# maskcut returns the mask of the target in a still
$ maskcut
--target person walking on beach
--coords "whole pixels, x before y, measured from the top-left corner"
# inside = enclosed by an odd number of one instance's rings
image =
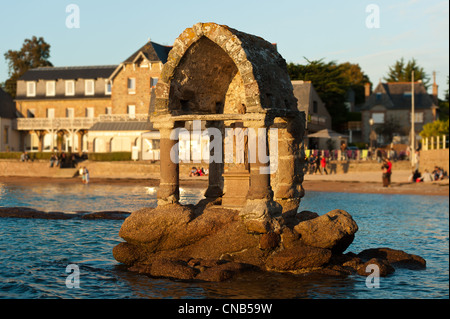
[[[86,184],[90,183],[89,182],[89,172],[87,168],[85,167],[84,167],[85,183]]]
[[[324,155],[321,160],[321,173],[322,175],[324,171],[327,176],[328,174],[326,167],[327,163],[326,158]]]
[[[87,168],[86,167],[82,167],[79,172],[82,177],[82,183],[84,184],[88,184],[89,182],[89,172]]]
[[[383,159],[382,171],[383,171],[382,177],[383,183],[383,187],[390,187],[391,182],[392,168],[392,164],[388,158],[384,158],[386,159]]]

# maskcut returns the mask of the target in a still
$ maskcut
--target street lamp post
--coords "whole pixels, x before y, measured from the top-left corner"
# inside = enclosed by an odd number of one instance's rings
[[[374,122],[373,118],[371,118],[369,119],[370,129],[370,147],[372,151],[373,148],[373,126]]]
[[[411,78],[412,76],[411,85],[411,147],[411,166],[414,166],[415,148],[415,103],[414,96],[415,98],[414,87],[414,70],[412,70],[412,73]]]

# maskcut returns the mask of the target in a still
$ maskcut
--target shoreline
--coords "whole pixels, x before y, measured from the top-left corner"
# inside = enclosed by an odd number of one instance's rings
[[[334,179],[311,178],[315,176],[306,175],[302,185],[306,193],[310,191],[317,192],[367,193],[377,194],[443,196],[449,196],[449,184],[448,180],[426,183],[393,182],[389,188],[383,187],[381,182],[352,180],[347,177],[340,180],[338,175],[334,175]],[[28,184],[27,185],[39,183],[81,184],[81,178],[59,178],[37,177],[16,177],[10,176],[6,177],[2,176],[0,179],[0,183]],[[159,179],[139,179],[125,178],[119,179],[97,178],[91,178],[89,184],[100,185],[129,185],[148,186],[155,187],[159,186]],[[194,177],[190,178],[184,178],[180,179],[180,186],[196,188],[206,188],[208,184],[208,177]]]

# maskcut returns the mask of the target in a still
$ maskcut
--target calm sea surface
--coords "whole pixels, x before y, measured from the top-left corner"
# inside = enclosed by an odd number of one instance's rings
[[[380,279],[380,288],[366,288],[365,277],[354,275],[343,278],[309,275],[265,274],[247,274],[223,283],[195,283],[153,278],[129,272],[113,259],[112,248],[123,240],[117,235],[123,221],[99,220],[40,220],[9,218],[0,218],[0,298],[196,298],[307,298],[312,299],[345,298],[384,299],[393,298],[408,299],[412,298],[429,299],[449,298],[449,198],[439,196],[417,196],[307,192],[299,210],[317,211],[320,215],[337,208],[349,211],[359,226],[354,242],[347,250],[357,253],[367,248],[388,247],[419,255],[427,260],[427,269],[419,271],[397,269],[394,274]],[[133,211],[142,207],[156,205],[156,189],[144,186],[41,184],[19,185],[0,183],[0,206],[24,206],[49,211],[89,211],[118,210]],[[78,265],[80,272],[80,288],[69,289],[66,285],[66,267],[71,264]],[[202,196],[202,189],[182,189],[182,203],[196,203]]]

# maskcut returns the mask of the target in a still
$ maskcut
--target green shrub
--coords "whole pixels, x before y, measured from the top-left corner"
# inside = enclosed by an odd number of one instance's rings
[[[0,152],[0,159],[20,159],[20,157],[22,153],[20,152]]]
[[[52,153],[48,152],[27,152],[30,161],[37,160],[50,160]],[[0,155],[0,159],[20,159],[22,152],[1,152]]]
[[[87,158],[91,161],[130,161],[131,159],[131,152],[112,152],[108,153],[89,153]]]

